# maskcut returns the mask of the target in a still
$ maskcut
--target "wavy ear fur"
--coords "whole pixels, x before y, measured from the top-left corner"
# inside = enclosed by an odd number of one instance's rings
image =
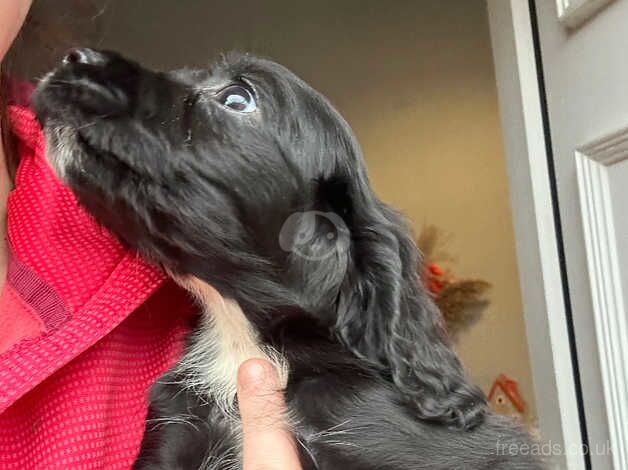
[[[359,204],[354,201],[352,213],[347,222],[351,235],[351,256],[347,273],[341,286],[337,301],[336,334],[353,353],[376,364],[416,407],[421,418],[471,429],[482,421],[487,408],[485,396],[479,388],[471,384],[460,362],[448,343],[439,312],[425,289],[418,273],[419,252],[402,218],[393,210],[369,194]]]

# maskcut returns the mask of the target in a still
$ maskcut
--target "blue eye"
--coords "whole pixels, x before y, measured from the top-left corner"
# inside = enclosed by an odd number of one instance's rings
[[[219,102],[224,106],[235,111],[246,113],[254,112],[257,108],[256,102],[252,91],[245,86],[241,85],[230,85],[219,92],[216,97]]]

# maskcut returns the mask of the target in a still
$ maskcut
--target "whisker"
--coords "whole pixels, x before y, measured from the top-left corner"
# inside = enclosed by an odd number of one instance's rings
[[[198,433],[199,427],[191,421],[193,420],[200,421],[198,417],[193,415],[175,415],[173,416],[147,419],[146,422],[154,425],[149,431],[153,431],[161,427],[165,426],[169,424],[184,424],[193,427]]]

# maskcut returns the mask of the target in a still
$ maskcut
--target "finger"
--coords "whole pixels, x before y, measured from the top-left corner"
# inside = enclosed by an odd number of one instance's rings
[[[285,421],[285,405],[277,371],[269,362],[261,359],[249,359],[241,365],[238,372],[238,400],[242,423],[243,439],[243,470],[297,470],[301,468],[294,440]]]

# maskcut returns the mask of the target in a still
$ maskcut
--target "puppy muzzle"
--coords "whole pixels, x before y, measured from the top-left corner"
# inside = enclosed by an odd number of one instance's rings
[[[61,65],[45,78],[40,88],[41,93],[45,95],[43,100],[37,100],[44,106],[37,110],[38,117],[45,119],[49,117],[64,118],[57,115],[65,105],[80,111],[84,116],[111,117],[128,114],[134,114],[139,111],[145,114],[156,108],[156,94],[151,92],[151,87],[145,85],[155,74],[142,68],[138,64],[123,58],[116,53],[85,48],[70,49],[63,59]],[[137,109],[141,101],[142,110]],[[142,99],[138,100],[141,93]]]

